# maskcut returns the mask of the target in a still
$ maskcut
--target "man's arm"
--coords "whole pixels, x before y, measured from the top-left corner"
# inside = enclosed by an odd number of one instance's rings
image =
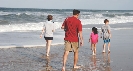
[[[79,35],[80,41],[80,45],[83,46],[83,40],[82,31],[79,31]]]
[[[82,27],[81,20],[78,25],[78,30],[80,41],[80,46],[83,46],[83,40],[82,31]]]

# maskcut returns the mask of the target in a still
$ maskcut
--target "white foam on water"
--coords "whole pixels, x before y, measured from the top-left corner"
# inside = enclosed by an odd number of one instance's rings
[[[41,12],[43,11],[38,12],[37,10],[37,12],[35,11],[31,12],[33,11],[24,11],[20,12],[22,11],[10,12],[6,12],[0,11],[0,15],[8,15],[10,17],[9,19],[7,19],[7,23],[8,21],[10,24],[10,20],[11,17],[12,20],[12,16],[9,15],[11,14],[15,15],[15,20],[14,19],[11,21],[15,22],[14,21],[19,21],[16,18],[18,18],[19,14],[20,15],[24,16],[22,15],[25,14],[31,17],[34,16],[32,17],[38,18],[34,20],[36,20],[40,19],[40,16],[41,18],[42,19],[38,21],[40,22],[40,23],[21,23],[23,24],[15,23],[17,24],[13,23],[9,25],[3,25],[5,24],[0,25],[0,32],[18,31],[25,31],[34,30],[32,31],[37,30],[41,30],[43,25],[43,22],[41,22],[40,21],[43,21],[43,18],[42,17],[46,17],[49,14],[53,15],[54,19],[55,22],[56,20],[55,25],[56,29],[60,28],[63,22],[66,17],[72,14],[72,12],[71,11],[67,11],[65,12],[61,11],[61,13],[59,12],[58,14],[57,12],[53,10],[54,11],[47,11]],[[133,12],[132,11],[127,12],[111,11],[113,12],[107,11],[86,11],[88,10],[81,12],[80,21],[81,19],[82,25],[93,24],[103,24],[104,19],[109,19],[110,22],[108,23],[113,24],[122,23],[133,22],[133,14],[132,16]],[[27,18],[28,20],[28,22],[30,22],[29,20],[33,20],[28,17],[28,19],[27,16],[25,17],[20,18],[23,20],[21,21],[25,21],[26,19],[24,18]],[[2,21],[4,20],[0,20],[0,22]]]
[[[18,31],[33,31],[42,30],[44,22],[39,22],[41,23],[33,23],[19,24],[14,24],[4,25],[0,25],[0,32],[5,32]],[[56,29],[60,29],[62,24],[63,23],[58,22],[54,22],[55,28]]]
[[[0,25],[0,32],[7,32],[20,31],[18,32],[25,31],[33,31],[42,30],[44,22],[39,22],[41,23],[33,23],[19,24],[14,24],[4,25]],[[86,19],[81,19],[83,25],[92,24],[103,24],[103,19],[90,19],[84,20]],[[124,21],[120,21],[116,19],[114,20],[115,19],[110,19],[110,24],[121,23],[132,22],[130,21],[125,19]],[[55,28],[56,29],[60,29],[62,25],[62,22],[54,22]]]
[[[124,23],[133,22],[133,16],[117,16],[114,18],[110,18],[102,17],[102,15],[97,15],[97,17],[93,17],[92,15],[92,17],[87,19],[88,18],[80,19],[83,25],[92,24],[103,24],[104,23],[104,19],[108,19],[110,24]],[[99,17],[99,18],[98,19],[98,17]]]

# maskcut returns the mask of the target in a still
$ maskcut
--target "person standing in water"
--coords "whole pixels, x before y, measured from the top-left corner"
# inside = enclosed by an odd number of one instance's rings
[[[92,32],[89,39],[89,42],[91,42],[91,49],[93,53],[93,55],[96,55],[96,45],[98,41],[98,32],[96,27],[93,27],[92,30]]]
[[[75,10],[74,8],[73,12],[73,16],[71,17],[66,18],[61,28],[64,29],[65,33],[65,39],[64,37],[65,43],[65,50],[64,48],[65,52],[64,50],[63,60],[63,64],[62,71],[65,71],[65,67],[68,55],[70,51],[73,51],[74,53],[74,63],[73,68],[78,68],[81,66],[77,66],[78,57],[78,53],[79,45],[78,43],[80,38],[80,44],[82,47],[83,43],[82,30],[82,26],[81,22],[78,18],[80,11],[79,10]],[[78,37],[79,34],[79,39]]]
[[[45,22],[43,27],[42,32],[40,36],[41,39],[44,33],[44,37],[46,41],[46,56],[49,56],[50,49],[51,43],[53,39],[53,33],[55,30],[54,26],[54,22],[52,22],[53,16],[52,15],[48,15],[47,18],[48,21]]]
[[[105,26],[104,24],[101,28],[102,33],[100,34],[102,35],[101,38],[103,37],[104,44],[103,45],[103,53],[105,53],[105,48],[107,43],[108,45],[108,51],[110,54],[110,43],[111,33],[110,26],[107,24],[109,24],[109,20],[107,19],[104,20]]]

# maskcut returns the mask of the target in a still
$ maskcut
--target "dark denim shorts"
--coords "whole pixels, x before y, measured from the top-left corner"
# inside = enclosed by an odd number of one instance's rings
[[[105,38],[104,43],[109,43],[110,41],[110,39],[106,39]]]

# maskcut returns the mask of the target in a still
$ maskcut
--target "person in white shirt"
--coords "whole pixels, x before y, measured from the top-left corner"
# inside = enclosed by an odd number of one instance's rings
[[[42,32],[40,36],[41,39],[44,33],[44,37],[46,41],[46,56],[49,56],[50,49],[51,43],[53,39],[53,33],[55,30],[54,26],[54,22],[52,22],[53,16],[52,15],[48,15],[47,18],[48,21],[45,22],[43,27]]]

